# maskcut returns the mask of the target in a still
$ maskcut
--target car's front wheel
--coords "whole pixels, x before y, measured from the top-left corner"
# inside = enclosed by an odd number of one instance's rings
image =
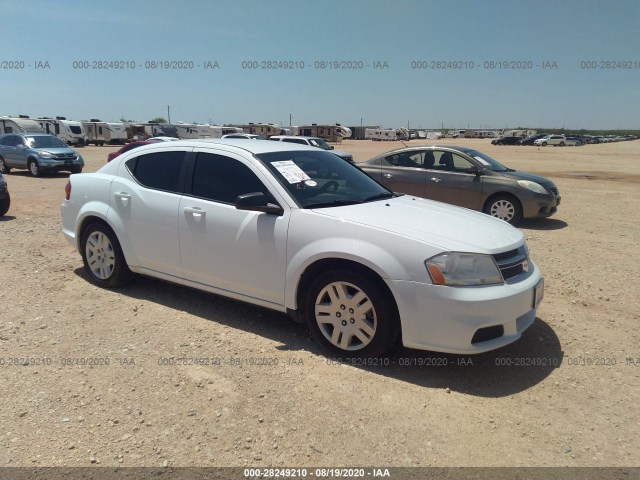
[[[10,207],[10,197],[8,196],[1,200],[0,201],[0,217],[5,215],[8,211]]]
[[[71,167],[70,172],[73,174],[78,174],[82,172],[82,167]]]
[[[81,253],[84,265],[91,282],[102,287],[119,287],[129,282],[133,275],[128,267],[115,233],[105,224],[97,222],[88,225],[84,230],[81,239]]]
[[[28,169],[30,173],[33,177],[37,177],[41,175],[41,170],[36,160],[31,159],[28,163]]]
[[[379,283],[358,272],[341,269],[322,272],[309,286],[304,307],[305,316],[312,334],[319,342],[333,353],[340,356],[363,357],[375,357],[384,354],[395,341],[398,322],[398,315],[393,298]]]
[[[499,195],[490,199],[487,202],[483,211],[487,214],[505,221],[515,226],[522,218],[522,209],[519,202],[516,198],[509,195]]]

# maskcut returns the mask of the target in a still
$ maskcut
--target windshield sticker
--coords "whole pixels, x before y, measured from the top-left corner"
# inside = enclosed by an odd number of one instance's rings
[[[284,161],[276,161],[271,163],[278,171],[290,184],[299,183],[310,179],[310,177],[291,160]]]
[[[317,186],[317,182],[316,182],[312,180],[308,180],[304,183],[308,186],[313,187]]]
[[[490,163],[485,160],[482,158],[478,156],[474,156],[474,158],[484,165],[486,166],[490,166]]]

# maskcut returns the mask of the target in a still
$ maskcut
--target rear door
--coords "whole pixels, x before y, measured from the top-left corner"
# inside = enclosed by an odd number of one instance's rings
[[[130,266],[138,267],[168,275],[182,277],[180,260],[178,230],[178,212],[186,175],[186,153],[184,149],[164,150],[142,154],[119,165],[118,176],[114,177],[111,188],[109,219],[116,228],[124,252]]]
[[[384,157],[381,162],[379,181],[392,191],[423,197],[425,193],[425,185],[426,173],[424,167],[424,151],[408,151],[394,154]]]

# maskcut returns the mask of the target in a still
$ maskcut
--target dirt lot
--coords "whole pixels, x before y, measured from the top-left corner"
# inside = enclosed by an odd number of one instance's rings
[[[640,278],[640,141],[578,147],[492,147],[488,140],[459,139],[441,143],[473,145],[511,167],[549,176],[557,183],[563,198],[556,217],[522,224],[533,256],[546,278],[546,296],[536,321],[522,339],[506,348],[481,356],[463,357],[399,349],[378,366],[335,365],[321,354],[303,325],[292,323],[283,315],[144,277],[122,290],[97,289],[86,280],[80,256],[62,238],[58,208],[63,198],[66,174],[35,179],[19,171],[6,176],[13,201],[9,214],[0,221],[0,294],[3,301],[0,316],[0,466],[626,466],[639,466],[640,351],[638,283]],[[346,141],[339,146],[361,160],[398,146],[394,143]],[[113,147],[81,148],[89,173],[100,167]]]

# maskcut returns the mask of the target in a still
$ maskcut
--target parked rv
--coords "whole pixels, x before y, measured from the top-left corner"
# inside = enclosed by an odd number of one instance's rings
[[[176,136],[180,139],[189,139],[208,138],[212,138],[212,133],[210,125],[195,124],[189,124],[181,122],[177,122],[175,125],[176,131]]]
[[[68,120],[64,117],[59,116],[54,119],[49,117],[38,118],[37,120],[46,133],[52,134],[56,136],[61,140],[70,145],[79,146],[83,146],[87,143],[87,138],[83,124],[80,122]]]
[[[27,117],[22,116],[20,117],[0,117],[0,135],[11,133],[43,133],[44,131],[38,122]]]
[[[380,141],[396,141],[398,138],[398,133],[396,129],[383,129],[367,128],[365,131],[365,139],[369,140]]]
[[[85,129],[87,137],[87,144],[93,144],[101,146],[105,144],[124,144],[127,139],[127,133],[125,125],[121,122],[102,122],[98,119],[91,119],[89,122],[82,122]]]

